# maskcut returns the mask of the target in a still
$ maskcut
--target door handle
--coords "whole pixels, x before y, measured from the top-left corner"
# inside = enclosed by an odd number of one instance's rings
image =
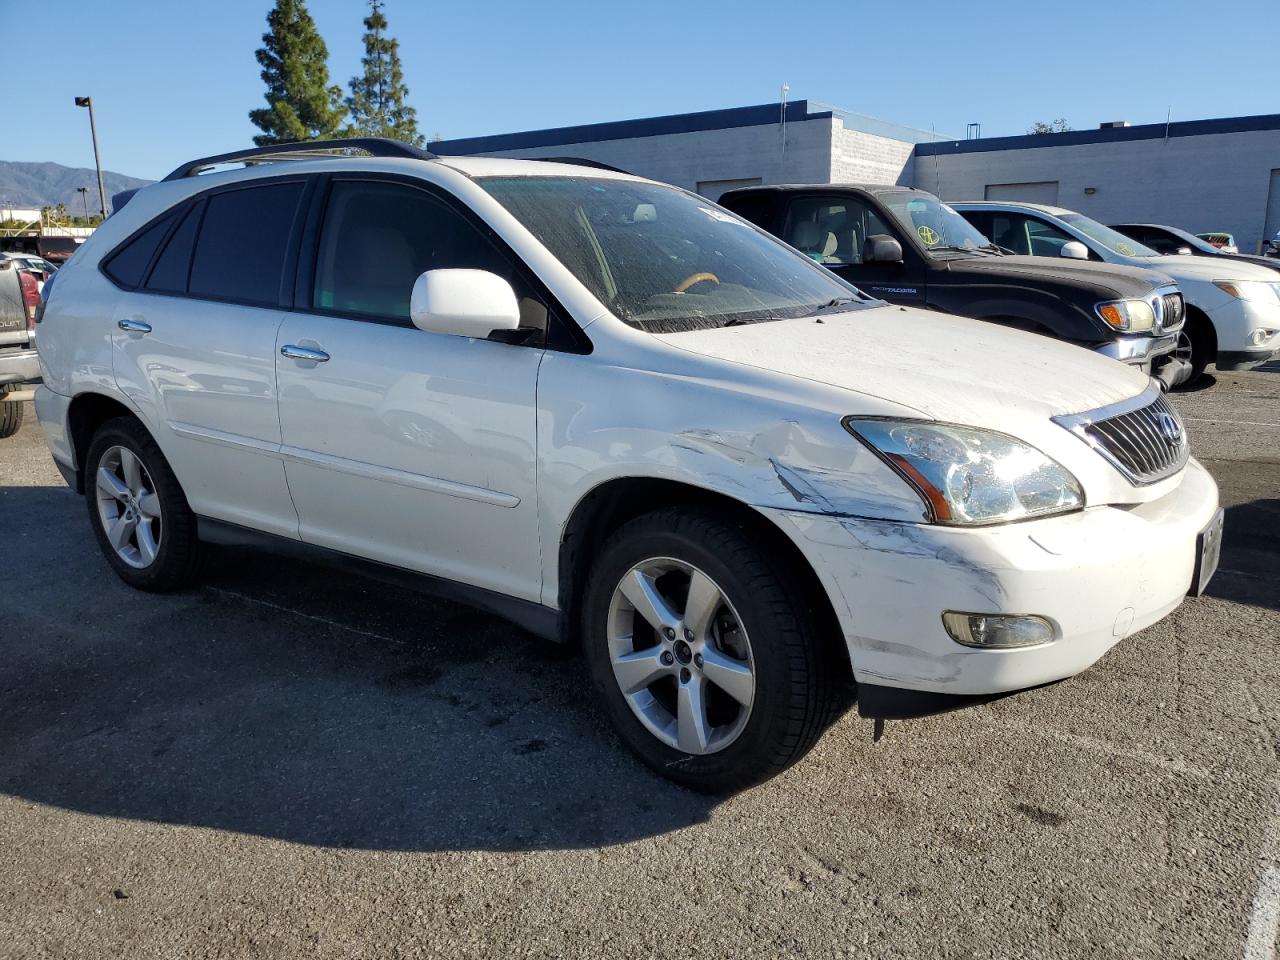
[[[120,330],[131,333],[135,333],[146,334],[152,332],[152,327],[142,320],[131,318],[123,318],[118,321],[117,325]]]
[[[280,351],[281,355],[287,358],[318,363],[328,362],[330,355],[322,350],[303,347],[295,345],[288,344],[281,347]]]

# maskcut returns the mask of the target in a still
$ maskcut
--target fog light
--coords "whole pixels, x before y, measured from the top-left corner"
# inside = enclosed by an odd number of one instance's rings
[[[1046,619],[1036,616],[1023,616],[978,614],[947,611],[942,617],[945,628],[954,641],[967,646],[990,649],[1005,649],[1027,647],[1048,643],[1054,639],[1053,625]]]
[[[1250,335],[1250,340],[1251,344],[1256,346],[1262,344],[1276,333],[1276,331],[1263,328],[1259,328],[1252,331]]]

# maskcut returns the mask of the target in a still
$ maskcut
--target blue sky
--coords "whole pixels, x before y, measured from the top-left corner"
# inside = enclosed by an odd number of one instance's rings
[[[1034,120],[1064,117],[1079,130],[1106,120],[1163,121],[1170,106],[1175,120],[1279,111],[1280,15],[1276,0],[1222,4],[1200,0],[1025,2],[1002,0],[958,2],[792,4],[734,0],[615,2],[446,2],[387,0],[386,13],[400,43],[406,78],[423,132],[449,138],[773,102],[785,80],[792,99],[814,99],[919,128],[963,135],[967,121],[980,121],[985,136],[1023,133]],[[246,112],[263,101],[255,55],[271,0],[44,0],[0,0],[0,25],[11,73],[0,107],[0,158],[93,166],[86,113],[73,107],[74,95],[94,96],[105,169],[156,178],[186,159],[250,145],[254,131]],[[360,66],[363,0],[313,0],[308,4],[329,47],[331,78],[344,85]],[[25,80],[13,68],[24,62],[31,70]]]

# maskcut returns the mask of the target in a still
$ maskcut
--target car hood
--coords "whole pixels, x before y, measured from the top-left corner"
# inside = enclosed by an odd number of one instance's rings
[[[1159,267],[1145,268],[1063,258],[1056,259],[1036,256],[1008,255],[1000,257],[975,257],[947,261],[947,271],[953,274],[998,278],[1012,278],[1031,281],[1050,279],[1092,286],[1104,294],[1118,298],[1144,296],[1159,286],[1173,284],[1172,278],[1158,271]]]
[[[1151,259],[1153,269],[1158,269],[1168,273],[1176,279],[1181,276],[1197,280],[1259,280],[1267,282],[1276,282],[1276,271],[1268,267],[1229,257],[1182,255],[1167,255]]]
[[[1151,383],[1144,374],[1099,354],[1045,337],[979,321],[905,307],[885,305],[809,318],[659,335],[667,343],[700,354],[823,383],[893,402],[935,419],[995,429],[1026,437],[1044,428],[1050,416],[1087,411],[1136,396]],[[851,401],[849,414],[861,413]]]

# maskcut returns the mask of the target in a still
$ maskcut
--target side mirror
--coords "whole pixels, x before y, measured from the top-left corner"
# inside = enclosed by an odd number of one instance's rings
[[[1178,255],[1192,255],[1193,252],[1191,247],[1185,245],[1177,247],[1174,253]]]
[[[899,241],[888,235],[879,234],[868,236],[864,243],[862,259],[864,263],[878,262],[883,263],[898,263],[903,261],[903,252]]]
[[[505,279],[491,272],[472,269],[437,269],[424,272],[417,278],[411,294],[410,313],[413,324],[422,331],[483,339],[498,330],[513,330],[519,327],[520,319],[519,307],[512,287]]]
[[[1089,256],[1088,248],[1081,242],[1072,240],[1064,243],[1060,249],[1060,256],[1064,258],[1083,260],[1087,260]]]

